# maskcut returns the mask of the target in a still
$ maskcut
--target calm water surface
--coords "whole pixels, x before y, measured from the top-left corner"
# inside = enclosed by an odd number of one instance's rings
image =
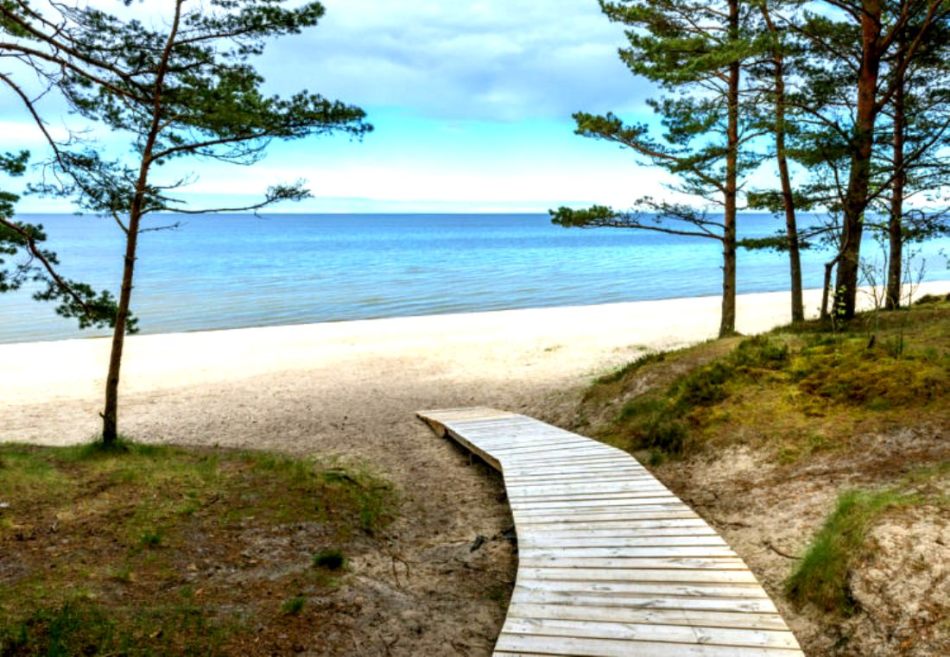
[[[234,215],[181,218],[182,228],[142,234],[133,303],[143,333],[183,331],[534,307],[589,304],[718,294],[720,290],[719,242],[622,229],[567,229],[552,225],[547,215],[275,215],[263,218]],[[68,276],[117,291],[123,248],[119,229],[108,219],[62,215],[21,215],[22,219],[43,224]],[[78,331],[74,322],[56,317],[51,305],[33,302],[27,292],[0,295],[0,342],[43,340],[106,334],[102,331]],[[739,292],[787,290],[787,262],[782,255],[765,252],[739,252]],[[950,238],[929,243],[924,250],[927,280],[950,279],[941,250],[950,251]],[[739,232],[745,236],[765,236],[781,228],[781,223],[767,215],[743,215]],[[819,288],[826,251],[804,253],[805,285]],[[152,227],[173,222],[175,217],[152,217]],[[865,252],[878,253],[878,247],[869,241]]]

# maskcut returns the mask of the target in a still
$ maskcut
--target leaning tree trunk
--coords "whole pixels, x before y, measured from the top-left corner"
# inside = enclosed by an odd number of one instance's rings
[[[888,224],[889,254],[885,308],[891,310],[899,308],[901,295],[903,246],[904,241],[903,228],[903,205],[906,176],[904,161],[905,119],[905,109],[904,80],[899,78],[896,82],[893,104],[894,108],[893,129],[893,156],[894,176],[889,220]],[[903,47],[898,49],[898,60],[894,67],[903,72]]]
[[[851,166],[843,210],[843,223],[842,246],[837,273],[835,296],[835,309],[845,320],[855,316],[861,240],[863,227],[863,215],[866,208],[871,171],[871,163],[874,134],[876,91],[880,66],[881,0],[864,0],[861,21],[862,47],[862,60],[858,74],[856,115],[851,146]]]
[[[115,444],[118,438],[117,416],[118,412],[118,389],[125,334],[127,329],[136,256],[137,242],[141,213],[141,203],[139,202],[131,209],[127,236],[122,281],[115,324],[112,341],[105,393],[105,406],[102,414],[103,422],[102,440],[106,446]]]
[[[719,333],[720,337],[735,334],[736,310],[736,238],[738,155],[739,142],[738,129],[740,70],[740,64],[738,60],[729,64],[727,100],[728,106],[726,173],[724,200],[723,261],[722,302],[721,321]],[[732,37],[738,40],[739,9],[737,0],[729,0],[729,30]]]
[[[125,334],[128,320],[140,223],[144,211],[150,169],[155,145],[162,127],[164,81],[180,24],[183,0],[177,0],[174,20],[156,74],[151,112],[151,124],[142,150],[140,167],[131,204],[126,235],[126,247],[122,284],[106,382],[102,440],[105,445],[112,445],[118,440],[118,389]]]
[[[832,273],[836,264],[839,262],[840,254],[828,262],[824,264],[824,273],[820,314],[820,320],[826,320],[829,316],[828,304],[830,294]]]

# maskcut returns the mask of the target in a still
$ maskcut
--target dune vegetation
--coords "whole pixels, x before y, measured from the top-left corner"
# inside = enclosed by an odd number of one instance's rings
[[[108,450],[100,444],[55,448],[13,444],[0,445],[0,552],[13,557],[4,560],[6,586],[0,587],[0,655],[50,655],[285,654],[310,641],[313,627],[332,621],[333,612],[320,602],[349,576],[349,558],[375,546],[375,536],[396,516],[396,501],[391,485],[358,466],[319,462],[264,452],[160,446],[124,442]]]

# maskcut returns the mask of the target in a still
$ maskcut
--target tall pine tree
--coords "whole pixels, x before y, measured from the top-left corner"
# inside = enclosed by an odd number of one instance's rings
[[[657,138],[646,124],[627,125],[614,115],[597,116],[586,113],[574,114],[579,135],[618,143],[633,150],[641,160],[670,172],[678,181],[673,191],[693,198],[688,204],[642,198],[631,212],[599,206],[580,211],[562,207],[552,213],[553,222],[565,226],[611,226],[651,230],[716,240],[722,246],[722,309],[719,333],[724,336],[735,332],[737,224],[740,180],[758,162],[744,147],[757,136],[751,112],[744,111],[742,68],[744,60],[754,49],[746,39],[751,10],[736,0],[702,2],[695,0],[624,0],[616,2],[600,1],[601,8],[610,20],[627,25],[628,46],[620,50],[620,56],[631,72],[657,83],[666,93],[661,99],[650,101],[665,131]],[[710,207],[721,210],[721,218],[708,211]]]

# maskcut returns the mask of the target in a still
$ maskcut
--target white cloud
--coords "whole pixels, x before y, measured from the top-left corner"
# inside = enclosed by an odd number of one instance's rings
[[[622,29],[606,20],[593,0],[565,0],[556,3],[522,0],[384,2],[380,0],[326,0],[327,15],[318,27],[300,36],[275,43],[265,58],[269,81],[284,92],[299,87],[302,81],[315,90],[359,105],[412,107],[419,112],[438,117],[513,120],[542,117],[566,117],[578,109],[617,110],[638,106],[648,83],[636,80],[618,60],[616,50],[624,41]]]

